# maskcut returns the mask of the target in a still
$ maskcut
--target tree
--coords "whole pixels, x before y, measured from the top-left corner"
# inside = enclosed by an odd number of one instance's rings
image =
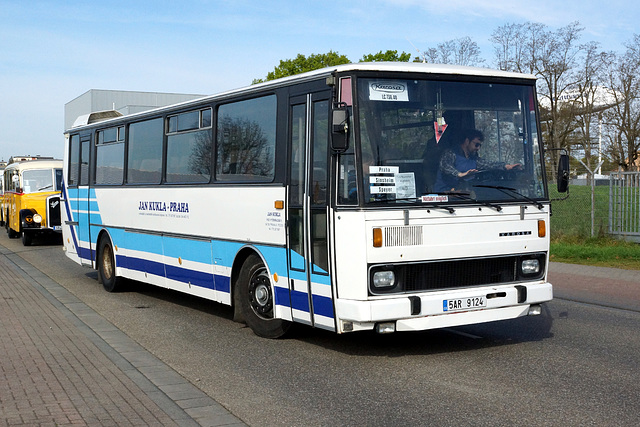
[[[403,52],[398,55],[398,50],[388,50],[385,52],[381,51],[375,54],[371,54],[363,55],[362,59],[358,62],[409,62],[411,59],[411,54]]]
[[[570,141],[576,126],[574,119],[576,111],[575,103],[562,102],[563,96],[571,96],[578,91],[579,74],[574,71],[577,64],[576,59],[583,47],[577,44],[582,30],[578,21],[554,31],[542,31],[533,35],[537,36],[531,39],[532,45],[533,71],[539,78],[538,84],[539,94],[548,106],[543,113],[542,119],[547,123],[547,144],[552,148],[570,148]]]
[[[574,102],[578,102],[575,118],[579,135],[577,142],[584,151],[585,163],[591,171],[596,165],[592,160],[592,149],[596,134],[600,133],[599,130],[592,132],[602,121],[602,112],[610,107],[605,92],[606,66],[611,60],[611,55],[600,51],[597,43],[591,42],[583,47],[584,55],[578,75],[577,93]]]
[[[529,34],[533,33],[532,25],[535,25],[530,23],[524,24],[515,24],[511,23],[497,28],[492,34],[490,40],[494,45],[494,51],[496,60],[497,68],[504,71],[512,71],[524,73],[533,73],[533,67],[528,44]]]
[[[632,169],[638,158],[638,152],[640,148],[640,76],[637,71],[640,66],[640,35],[635,34],[632,41],[626,43],[627,51],[612,62],[609,72],[608,80],[610,93],[615,102],[613,106],[605,112],[606,121],[614,130],[610,137],[612,158],[626,170]]]
[[[577,60],[585,48],[577,43],[583,29],[577,21],[555,31],[550,30],[542,24],[528,23],[521,26],[510,24],[498,28],[492,35],[497,64],[502,70],[521,72],[530,72],[538,77],[538,94],[540,101],[541,117],[548,147],[554,149],[565,148],[569,149],[575,138],[574,132],[576,128],[576,102],[565,102],[566,98],[573,99],[579,91],[580,73],[576,72]],[[557,151],[550,150],[550,154],[555,165],[557,157]]]
[[[328,53],[322,54],[311,54],[308,58],[299,53],[295,59],[281,60],[279,65],[273,71],[268,73],[265,79],[256,79],[252,82],[254,84],[294,75],[326,67],[343,64],[346,64],[350,62],[346,56],[338,54],[337,52],[329,51]]]
[[[435,48],[430,48],[423,52],[423,57],[428,61],[426,62],[469,66],[478,66],[484,63],[484,59],[480,57],[481,52],[476,42],[473,42],[469,36],[456,39],[454,39],[441,43]]]

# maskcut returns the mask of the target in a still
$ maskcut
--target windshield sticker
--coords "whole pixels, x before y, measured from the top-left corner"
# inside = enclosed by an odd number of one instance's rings
[[[369,173],[372,174],[389,174],[394,175],[398,173],[399,173],[399,167],[397,166],[369,166]]]
[[[448,126],[445,121],[444,117],[439,117],[434,123],[435,136],[436,140],[436,145],[440,140],[445,130],[446,130]]]
[[[416,198],[416,189],[414,173],[412,172],[408,172],[406,173],[400,173],[395,175],[396,181],[396,197],[400,199],[411,198]]]
[[[415,177],[413,172],[399,173],[399,166],[370,166],[369,171],[371,175],[369,176],[370,190],[370,194],[393,194],[397,198],[416,198],[416,192]]]
[[[370,185],[370,194],[396,194],[396,176],[399,172],[399,166],[369,166],[369,171],[370,175],[369,179]]]
[[[395,176],[370,176],[369,179],[370,184],[375,185],[379,185],[386,184],[395,185],[396,181]]]
[[[404,102],[409,101],[407,86],[405,83],[399,82],[369,82],[369,100],[374,101],[388,101],[395,102],[402,101]]]
[[[377,194],[395,194],[396,192],[396,187],[395,185],[391,186],[387,186],[371,185],[370,190],[370,194],[374,195]]]
[[[421,199],[422,203],[433,203],[448,202],[448,196],[444,195],[423,195]]]

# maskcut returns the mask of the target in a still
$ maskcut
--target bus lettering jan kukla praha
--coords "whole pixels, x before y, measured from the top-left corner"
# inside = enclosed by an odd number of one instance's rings
[[[260,337],[281,337],[294,322],[341,333],[371,329],[381,333],[422,330],[501,320],[540,313],[542,303],[552,300],[552,286],[547,280],[550,208],[537,108],[534,76],[473,68],[411,63],[363,63],[332,67],[132,115],[102,112],[80,117],[65,135],[63,233],[65,254],[77,262],[97,269],[103,286],[110,292],[126,285],[125,278],[146,282],[234,306],[234,320],[246,322]]]

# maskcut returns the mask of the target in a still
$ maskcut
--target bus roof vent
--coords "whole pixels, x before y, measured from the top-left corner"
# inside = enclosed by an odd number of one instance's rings
[[[82,115],[77,118],[74,122],[72,126],[73,128],[94,123],[105,120],[122,116],[123,114],[117,111],[113,110],[105,110]]]

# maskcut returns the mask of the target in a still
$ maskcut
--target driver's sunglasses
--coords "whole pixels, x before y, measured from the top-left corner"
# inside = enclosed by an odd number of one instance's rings
[[[475,146],[476,148],[480,148],[482,144],[480,143],[475,143]]]

